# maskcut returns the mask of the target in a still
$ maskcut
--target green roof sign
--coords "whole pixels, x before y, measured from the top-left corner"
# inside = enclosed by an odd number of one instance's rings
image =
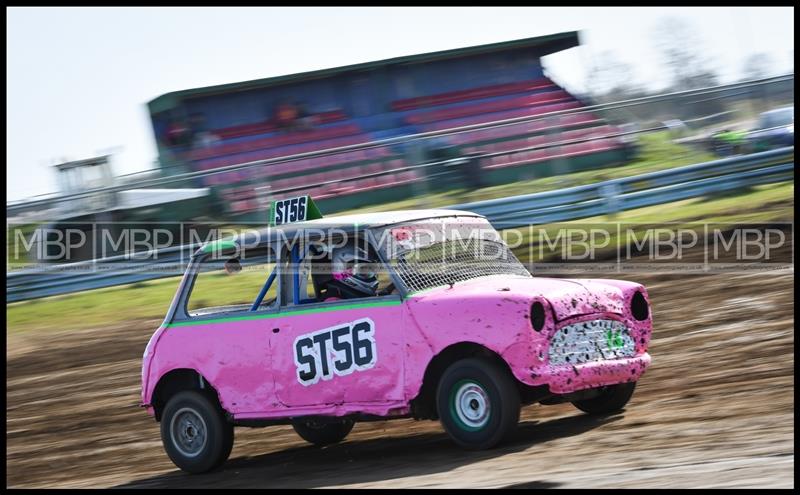
[[[234,250],[238,247],[236,243],[233,238],[229,239],[221,239],[214,241],[209,242],[202,247],[202,252],[207,254],[210,253],[215,253],[219,254],[223,251]]]
[[[273,202],[270,207],[269,218],[269,225],[274,226],[305,221],[322,218],[322,214],[309,195],[279,200]]]

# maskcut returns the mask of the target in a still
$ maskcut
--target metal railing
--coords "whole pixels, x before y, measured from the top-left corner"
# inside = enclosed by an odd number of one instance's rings
[[[452,209],[469,210],[486,216],[497,229],[520,227],[525,225],[574,220],[675,201],[767,183],[793,180],[793,146],[775,150],[724,159],[564,189],[451,206]]]
[[[526,225],[575,220],[739,189],[761,184],[789,181],[794,179],[794,147],[723,159],[582,186],[519,196],[455,205],[447,208],[472,211],[487,217],[496,229],[507,229]],[[155,253],[138,253],[82,262],[7,273],[7,303],[61,294],[115,286],[176,275],[173,270],[156,271],[158,266],[180,262],[200,246],[195,244],[163,249],[157,252],[156,260],[150,259],[137,264],[136,259]],[[119,269],[114,265],[121,261],[127,261],[125,268]]]

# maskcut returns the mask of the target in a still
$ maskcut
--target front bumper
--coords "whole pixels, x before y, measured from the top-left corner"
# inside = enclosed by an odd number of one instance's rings
[[[547,385],[553,394],[564,394],[587,389],[635,381],[639,379],[651,362],[651,356],[645,352],[633,357],[596,361],[580,364],[555,366],[547,364],[532,369],[530,373],[530,379],[525,381],[534,386]]]

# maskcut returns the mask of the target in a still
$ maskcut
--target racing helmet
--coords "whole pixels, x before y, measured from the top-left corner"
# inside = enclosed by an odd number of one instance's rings
[[[360,296],[376,296],[379,283],[377,276],[376,262],[370,258],[366,250],[349,241],[346,245],[335,248],[331,254],[331,272],[333,280],[346,287]]]

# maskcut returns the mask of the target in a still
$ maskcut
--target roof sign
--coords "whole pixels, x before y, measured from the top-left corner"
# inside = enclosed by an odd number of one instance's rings
[[[202,248],[203,252],[208,253],[214,251],[228,250],[232,249],[236,249],[237,245],[233,239],[222,239],[214,241],[205,244]]]
[[[269,225],[274,226],[322,218],[322,214],[309,195],[279,200],[273,202],[270,207],[269,220]]]

